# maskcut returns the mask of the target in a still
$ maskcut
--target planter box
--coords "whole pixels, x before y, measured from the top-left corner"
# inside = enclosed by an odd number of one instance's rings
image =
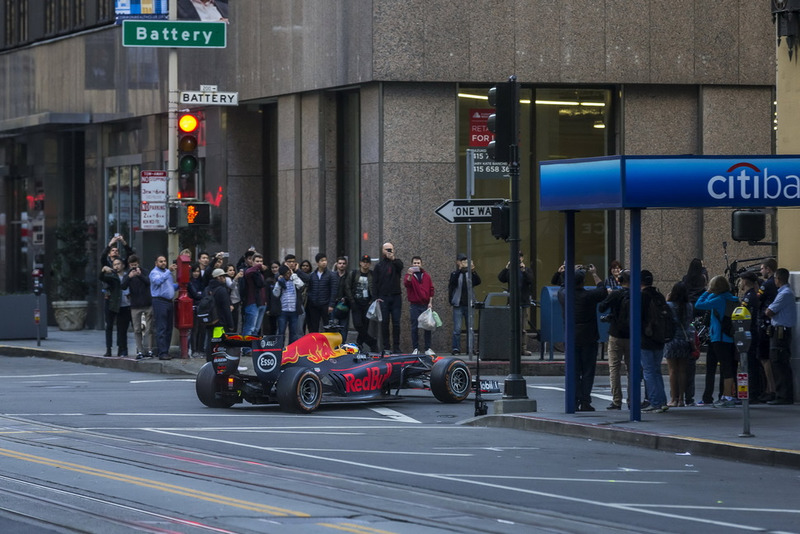
[[[47,297],[44,293],[38,297],[32,294],[15,294],[11,295],[0,295],[0,340],[25,339],[37,339],[37,325],[39,332],[40,339],[47,339]],[[34,312],[38,307],[40,311],[40,320],[38,326],[35,322]]]

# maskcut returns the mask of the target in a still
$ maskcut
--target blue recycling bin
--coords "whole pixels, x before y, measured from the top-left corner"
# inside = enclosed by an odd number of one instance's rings
[[[540,344],[540,357],[544,360],[545,345],[547,345],[550,360],[554,359],[553,343],[564,343],[564,316],[563,309],[558,299],[559,286],[544,286],[541,292],[540,303],[540,317],[541,321]],[[607,343],[609,335],[609,323],[600,321],[600,313],[597,311],[597,316],[599,335],[599,342],[604,344]],[[585,290],[592,290],[596,286],[586,286]]]

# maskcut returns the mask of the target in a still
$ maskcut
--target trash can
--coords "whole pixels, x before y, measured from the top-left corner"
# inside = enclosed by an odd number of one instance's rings
[[[542,359],[544,358],[545,344],[549,350],[549,359],[553,361],[554,357],[553,343],[564,343],[564,323],[562,306],[558,300],[558,292],[560,288],[557,286],[546,286],[542,288],[540,299],[541,319],[540,343],[540,354]]]
[[[512,336],[511,313],[508,293],[502,292],[500,293],[489,293],[485,298],[483,305],[479,307],[479,352],[482,360],[509,360],[512,353]]]

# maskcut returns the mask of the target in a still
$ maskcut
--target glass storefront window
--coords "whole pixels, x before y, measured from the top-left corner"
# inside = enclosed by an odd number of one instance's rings
[[[552,276],[564,260],[564,241],[563,214],[556,212],[539,212],[538,207],[538,162],[544,160],[613,155],[612,92],[608,89],[572,88],[533,88],[523,86],[520,95],[520,236],[526,264],[534,270],[537,299],[542,286],[549,285]],[[469,148],[481,149],[487,147],[491,135],[486,128],[486,120],[491,110],[486,97],[489,86],[463,87],[459,87],[459,198],[466,198],[466,155]],[[578,212],[576,219],[576,258],[578,262],[597,264],[599,273],[604,273],[614,249],[613,215],[602,211]],[[501,291],[506,287],[498,281],[497,275],[507,264],[509,257],[509,245],[492,237],[489,224],[474,224],[472,228],[472,247],[475,264],[484,282],[476,290],[476,298],[483,299],[487,293]],[[483,176],[476,174],[474,198],[510,198],[509,178],[490,173]],[[464,224],[458,227],[459,251],[466,251],[466,230]]]
[[[134,242],[134,232],[139,231],[140,211],[140,164],[107,167],[106,207],[106,228],[105,243],[107,243],[114,234],[119,233],[125,238],[126,242],[130,244]]]

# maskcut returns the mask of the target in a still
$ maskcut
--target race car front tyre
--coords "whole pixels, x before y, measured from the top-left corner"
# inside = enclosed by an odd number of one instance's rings
[[[465,363],[461,360],[456,358],[443,358],[435,362],[430,377],[430,384],[431,390],[437,400],[444,403],[457,403],[466,399],[471,389],[471,377],[469,369]]]
[[[298,367],[293,367],[284,371],[278,380],[276,391],[278,402],[282,410],[291,412],[308,413],[313,411],[319,406],[322,395],[322,384],[318,375],[308,368]]]
[[[217,396],[219,382],[212,363],[207,361],[201,368],[196,377],[196,393],[199,400],[205,405],[212,408],[228,408],[235,404],[235,400],[222,399]]]

